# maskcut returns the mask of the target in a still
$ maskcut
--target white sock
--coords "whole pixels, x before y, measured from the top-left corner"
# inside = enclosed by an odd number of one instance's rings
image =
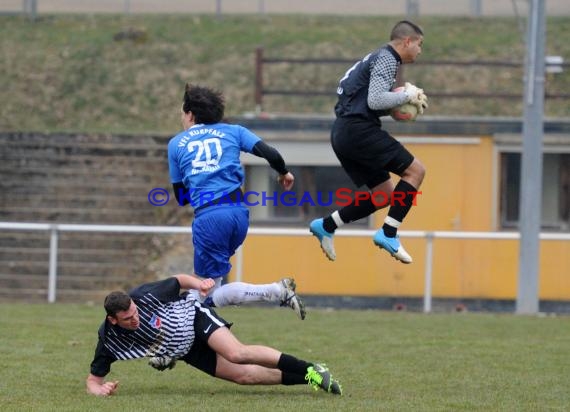
[[[230,282],[232,283],[225,284],[215,290],[211,295],[213,302],[217,308],[230,305],[238,305],[245,303],[267,301],[272,302],[279,301],[281,297],[282,289],[279,283],[275,283],[259,285],[240,282]]]
[[[338,228],[342,227],[345,223],[340,216],[339,212],[337,211],[336,211],[332,213],[331,216],[337,227]]]
[[[384,223],[395,228],[399,228],[401,224],[402,223],[393,218],[389,216],[386,216]]]

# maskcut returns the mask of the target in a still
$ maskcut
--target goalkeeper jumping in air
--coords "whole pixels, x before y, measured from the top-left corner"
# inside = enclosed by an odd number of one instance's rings
[[[412,258],[400,243],[397,231],[413,204],[425,174],[425,167],[403,145],[382,128],[380,117],[390,115],[390,109],[408,102],[417,106],[420,115],[428,106],[424,91],[407,82],[403,91],[394,91],[398,69],[401,64],[413,63],[421,52],[423,41],[423,30],[411,21],[400,21],[392,29],[389,43],[370,53],[350,68],[341,79],[337,90],[338,101],[335,107],[336,119],[332,127],[331,138],[332,147],[343,168],[356,186],[366,185],[371,193],[380,193],[390,196],[388,200],[371,196],[365,199],[353,199],[350,204],[324,218],[313,220],[310,224],[310,231],[317,237],[324,252],[331,261],[336,259],[333,241],[334,231],[343,225],[369,216],[378,209],[391,205],[384,223],[373,237],[374,244],[387,251],[395,258],[404,263],[412,263]],[[390,172],[401,177],[395,186],[390,177]]]
[[[231,325],[215,313],[213,309],[196,299],[194,294],[183,290],[196,290],[204,297],[215,285],[215,281],[210,278],[203,279],[192,275],[180,274],[164,280],[144,284],[127,293],[120,291],[113,292],[106,296],[104,305],[107,315],[99,330],[99,338],[89,375],[86,380],[87,391],[92,395],[106,396],[113,395],[118,387],[118,381],[106,381],[105,376],[109,374],[112,363],[118,360],[126,360],[147,357],[152,367],[161,371],[173,368],[178,359],[214,377],[244,385],[294,385],[307,384],[316,390],[321,389],[329,393],[340,395],[343,389],[324,365],[305,361],[266,346],[242,344],[229,329]]]

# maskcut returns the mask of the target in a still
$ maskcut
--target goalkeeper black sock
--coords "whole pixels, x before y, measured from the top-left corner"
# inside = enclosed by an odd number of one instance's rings
[[[325,230],[326,231],[333,234],[338,227],[338,225],[334,222],[334,218],[333,220],[332,215],[329,215],[329,216],[323,219],[323,227]]]
[[[339,210],[339,215],[343,222],[348,223],[356,221],[369,216],[377,210],[377,206],[373,202],[371,198],[366,199],[362,200],[359,199],[357,204],[355,199],[352,200],[351,204],[348,205]]]
[[[388,213],[388,217],[382,227],[384,232],[387,237],[395,237],[397,233],[397,229],[400,224],[408,213],[414,202],[418,191],[412,185],[403,180],[400,180],[394,190],[392,195],[391,206]]]
[[[358,205],[355,199],[348,205],[339,210],[338,213],[337,219],[341,219],[338,225],[332,214],[323,220],[323,227],[327,232],[332,233],[342,224],[356,221],[369,216],[377,210],[377,207],[374,203],[371,198],[362,200],[358,199]]]

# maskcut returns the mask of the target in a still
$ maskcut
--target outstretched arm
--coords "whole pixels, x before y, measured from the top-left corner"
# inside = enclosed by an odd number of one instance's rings
[[[178,279],[181,289],[191,289],[198,290],[205,297],[211,288],[215,286],[215,282],[212,278],[203,279],[196,276],[185,274],[179,274],[174,276]]]
[[[90,373],[86,380],[86,386],[88,393],[99,396],[108,396],[112,395],[116,392],[118,385],[119,381],[111,381],[105,382],[104,377],[98,377]]]
[[[271,167],[279,173],[278,180],[279,184],[286,190],[290,190],[293,186],[294,182],[294,175],[287,170],[284,159],[276,149],[262,141],[258,141],[254,146],[252,152],[255,155],[266,159]]]

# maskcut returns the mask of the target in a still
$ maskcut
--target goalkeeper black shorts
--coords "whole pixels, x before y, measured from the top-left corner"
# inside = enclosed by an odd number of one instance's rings
[[[400,175],[407,169],[414,160],[414,156],[397,140],[381,128],[381,124],[359,117],[340,117],[335,120],[331,134],[331,141],[333,149],[343,168],[357,187],[365,185],[370,189],[390,178],[389,172]]]

